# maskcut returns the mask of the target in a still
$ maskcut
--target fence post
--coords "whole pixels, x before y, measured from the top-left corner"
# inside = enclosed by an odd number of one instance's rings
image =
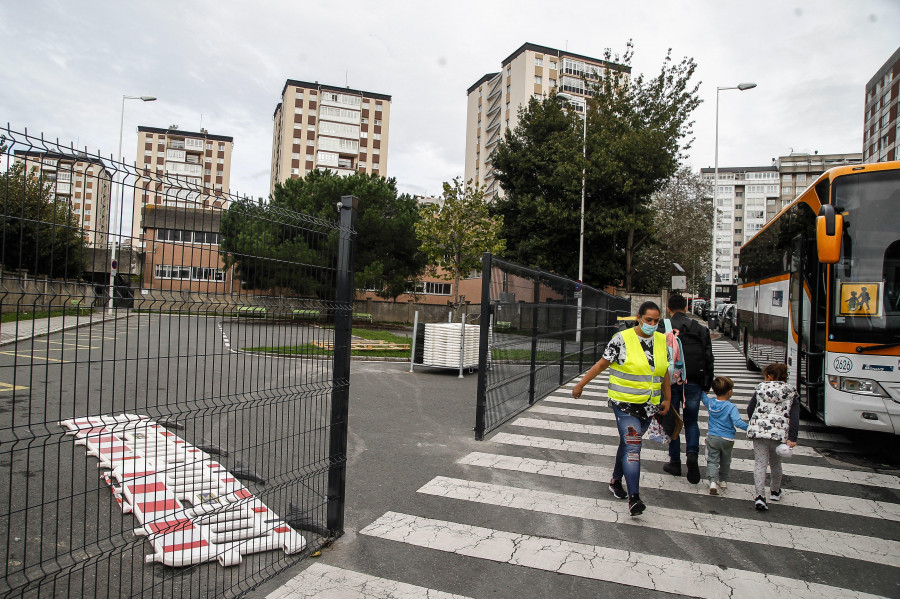
[[[566,346],[567,324],[568,302],[568,289],[566,289],[562,306],[562,318],[561,329],[562,333],[561,337],[560,354],[559,381],[559,386],[563,385],[565,378],[565,364]]]
[[[535,400],[536,374],[536,363],[537,343],[539,316],[540,288],[540,275],[537,273],[534,282],[532,313],[531,355],[530,371],[529,378],[529,405],[533,404]]]
[[[489,349],[488,345],[491,307],[490,297],[492,266],[492,254],[486,251],[482,258],[482,283],[481,306],[481,316],[479,332],[479,351],[477,389],[476,419],[475,430],[476,440],[483,440],[485,431],[486,393]]]
[[[329,467],[327,497],[327,528],[333,536],[342,536],[344,529],[344,518],[348,432],[350,362],[350,348],[354,291],[354,242],[358,200],[355,196],[342,196],[340,206],[340,233],[338,253],[333,365],[331,414],[330,423]]]

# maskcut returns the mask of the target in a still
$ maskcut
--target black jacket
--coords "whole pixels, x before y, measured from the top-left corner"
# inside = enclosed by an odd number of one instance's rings
[[[714,360],[709,329],[698,322],[688,317],[683,312],[677,312],[671,318],[672,327],[678,330],[683,349],[687,379],[689,383],[699,384],[706,393],[710,390],[714,373]],[[662,322],[659,330],[664,331],[664,326]]]

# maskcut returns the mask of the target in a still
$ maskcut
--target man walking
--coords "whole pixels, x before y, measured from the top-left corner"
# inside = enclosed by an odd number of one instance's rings
[[[687,472],[687,478],[690,483],[697,484],[700,480],[700,472],[698,463],[699,443],[699,432],[698,417],[702,394],[709,391],[712,384],[714,373],[714,359],[710,337],[709,329],[686,315],[687,301],[682,295],[671,295],[667,305],[672,328],[678,330],[678,337],[682,345],[687,383],[672,384],[671,399],[671,406],[682,415],[684,423]],[[669,463],[663,466],[664,471],[675,476],[681,476],[681,448],[680,437],[675,437],[669,444]]]

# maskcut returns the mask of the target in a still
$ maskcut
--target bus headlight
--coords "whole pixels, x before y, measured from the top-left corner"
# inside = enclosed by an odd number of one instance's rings
[[[889,397],[889,395],[876,381],[869,379],[843,377],[832,375],[828,376],[829,383],[834,389],[851,393],[884,397]]]

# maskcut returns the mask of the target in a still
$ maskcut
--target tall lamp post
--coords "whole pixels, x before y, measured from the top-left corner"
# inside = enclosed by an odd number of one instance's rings
[[[116,177],[119,184],[118,186],[119,199],[112,208],[112,219],[110,231],[113,236],[110,264],[109,293],[109,300],[108,313],[112,314],[114,310],[115,282],[117,271],[118,248],[121,243],[121,235],[119,230],[121,225],[121,214],[123,210],[124,192],[121,176],[122,150],[124,123],[125,100],[140,100],[144,102],[150,102],[158,100],[153,96],[133,96],[123,95],[120,116],[120,130],[116,170]]]
[[[586,145],[587,111],[586,101],[577,98],[567,93],[557,93],[557,96],[562,98],[572,105],[583,107],[583,161],[580,217],[579,260],[578,279],[579,283],[583,283],[584,246],[585,230],[585,206],[586,184]],[[577,300],[576,344],[581,342],[582,324],[582,292],[579,288]]]
[[[756,83],[749,82],[730,87],[716,87],[716,111],[714,172],[713,193],[713,209],[711,263],[710,298],[708,312],[708,316],[711,320],[713,314],[715,314],[715,307],[716,293],[715,289],[716,277],[716,231],[717,201],[718,177],[718,144],[719,118],[719,95],[720,91],[736,89],[740,91],[744,91],[757,87]]]

